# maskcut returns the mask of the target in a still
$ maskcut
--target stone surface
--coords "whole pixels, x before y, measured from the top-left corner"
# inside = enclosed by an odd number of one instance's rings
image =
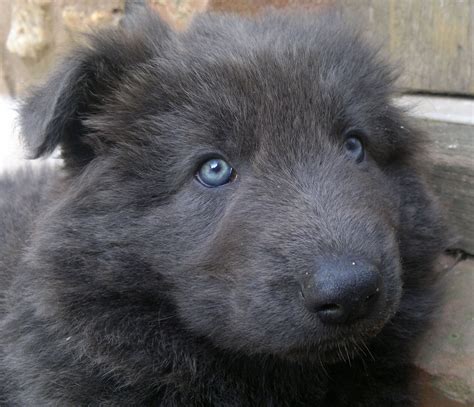
[[[156,10],[158,11],[163,18],[176,28],[181,29],[185,28],[187,24],[188,24],[194,13],[203,11],[207,8],[208,0],[149,0],[149,4]]]
[[[474,260],[465,260],[460,262],[451,270],[445,274],[443,283],[446,288],[443,304],[430,331],[426,334],[417,358],[416,365],[421,370],[425,385],[425,398],[436,398],[458,403],[452,406],[474,406],[474,266]],[[436,406],[425,402],[424,406],[429,407]],[[439,404],[446,407],[450,404]]]
[[[0,74],[4,79],[0,79],[0,91],[8,90],[9,94],[13,96],[21,95],[31,85],[42,81],[53,64],[75,41],[80,39],[82,33],[105,26],[116,25],[123,16],[125,0],[0,0],[0,4],[2,12],[0,16]],[[176,28],[181,29],[185,27],[194,13],[206,9],[208,0],[147,0],[149,4],[161,14],[166,21]]]
[[[0,40],[6,40],[8,33],[10,29],[11,9],[11,4],[10,0],[0,0],[0,10],[2,11],[0,14]],[[5,74],[3,61],[5,61],[7,52],[6,48],[0,44],[0,95],[10,93],[10,90],[6,80],[6,74]]]
[[[86,32],[98,27],[108,25],[117,25],[123,15],[123,10],[119,8],[111,8],[100,10],[96,10],[88,13],[77,6],[66,6],[62,11],[61,15],[62,17],[62,21],[66,29],[75,32]]]
[[[10,29],[7,39],[6,44],[7,49],[12,53],[16,54],[23,58],[30,58],[34,59],[38,58],[40,53],[50,44],[50,36],[51,30],[49,26],[49,17],[47,11],[47,2],[43,4],[26,0],[21,1],[17,1],[13,4],[12,11],[12,17]]]
[[[80,39],[81,33],[98,27],[117,23],[123,13],[124,0],[0,0],[1,10],[5,10],[8,16],[12,16],[11,26],[5,33],[4,28],[11,22],[0,15],[0,40],[3,44],[0,64],[10,95],[15,96],[22,95],[25,89],[31,85],[42,81],[53,64],[68,48],[75,41]],[[44,25],[47,29],[48,38],[40,41],[41,35],[37,35],[38,44],[34,43],[37,27]],[[17,29],[13,25],[15,15],[24,16],[17,20],[24,25],[16,24]],[[26,9],[30,20],[39,22],[35,24],[30,24],[24,15]],[[6,46],[8,36],[10,40],[9,47]],[[43,16],[45,20],[40,20],[39,16]]]

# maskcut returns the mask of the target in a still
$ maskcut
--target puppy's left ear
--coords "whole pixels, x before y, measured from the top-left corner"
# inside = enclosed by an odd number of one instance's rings
[[[145,7],[133,7],[132,12],[124,18],[124,23],[118,28],[101,31],[91,36],[88,45],[78,47],[71,52],[55,70],[44,85],[33,90],[20,109],[20,122],[23,140],[31,158],[37,158],[49,154],[59,145],[67,167],[83,166],[93,159],[97,153],[89,139],[94,138],[93,131],[86,126],[87,120],[101,110],[109,96],[119,88],[124,76],[157,55],[172,35],[171,29],[157,16]]]

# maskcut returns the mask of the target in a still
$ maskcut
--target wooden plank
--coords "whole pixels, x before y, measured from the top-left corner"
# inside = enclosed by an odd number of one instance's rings
[[[304,8],[313,8],[334,3],[335,0],[208,0],[208,9],[213,11],[224,12],[231,12],[243,14],[254,14],[268,7],[283,8],[291,7]]]
[[[453,98],[437,96],[405,95],[396,99],[396,103],[402,107],[410,110],[410,114],[417,117],[438,121],[472,125],[474,126],[474,99],[460,98]]]
[[[400,81],[400,87],[415,91],[425,91],[436,93],[474,94],[474,75],[473,71],[474,49],[474,1],[469,0],[335,0],[344,7],[345,14],[360,20],[362,26],[377,42],[381,40],[386,44],[385,48],[388,54],[405,69]]]
[[[459,263],[451,270],[445,273],[442,281],[445,291],[442,305],[436,314],[436,318],[432,327],[425,335],[424,340],[419,348],[415,364],[424,374],[424,390],[421,405],[426,407],[443,406],[472,406],[474,402],[474,324],[473,313],[474,299],[472,295],[472,291],[474,284],[474,260],[466,260]],[[453,403],[448,403],[449,399]]]
[[[430,160],[432,160],[431,174],[429,179],[433,188],[441,200],[446,209],[449,220],[460,239],[456,247],[474,255],[474,126],[419,119],[420,127],[426,131],[431,141]]]
[[[424,91],[434,93],[465,94],[474,94],[474,74],[473,70],[474,50],[474,0],[468,0],[209,0],[208,5],[209,9],[219,11],[229,11],[243,13],[254,13],[267,6],[282,7],[290,7],[295,6],[315,9],[322,6],[335,6],[351,20],[356,20],[357,25],[361,27],[378,43],[382,42],[386,52],[396,64],[404,68],[399,84],[402,89],[413,91]]]

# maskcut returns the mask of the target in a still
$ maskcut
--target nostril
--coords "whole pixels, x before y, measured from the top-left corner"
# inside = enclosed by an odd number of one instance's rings
[[[326,324],[348,324],[360,319],[369,318],[372,313],[379,308],[383,294],[383,281],[377,267],[366,261],[359,259],[356,263],[353,259],[341,258],[324,261],[319,261],[317,267],[313,273],[305,273],[305,277],[301,280],[300,291],[301,301],[309,312],[316,314],[321,321]]]
[[[340,311],[342,310],[342,306],[338,304],[327,304],[320,306],[317,310],[317,312],[335,312]]]
[[[320,320],[325,323],[342,323],[346,320],[347,314],[342,305],[334,303],[325,304],[320,306],[315,310]]]

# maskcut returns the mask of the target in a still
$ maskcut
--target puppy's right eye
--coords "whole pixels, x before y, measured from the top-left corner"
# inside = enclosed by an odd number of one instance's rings
[[[235,170],[224,160],[220,158],[213,158],[203,163],[197,172],[196,175],[197,180],[203,185],[207,187],[212,188],[220,186],[232,181],[236,175]]]
[[[364,159],[365,153],[363,144],[359,137],[355,136],[356,135],[352,135],[345,140],[344,146],[347,155],[353,159],[358,163],[362,162]]]

